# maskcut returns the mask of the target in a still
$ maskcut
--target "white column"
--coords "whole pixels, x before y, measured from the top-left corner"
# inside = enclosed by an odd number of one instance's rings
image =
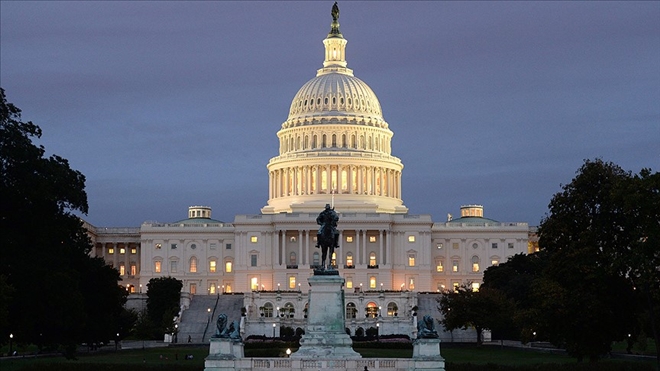
[[[299,230],[298,238],[299,248],[298,256],[297,260],[297,264],[302,264],[303,248],[303,234],[302,230]]]
[[[339,239],[338,243],[339,247],[337,250],[335,250],[337,257],[336,262],[337,260],[337,266],[342,268],[343,264],[343,254],[344,256],[343,249],[343,230],[339,230]]]
[[[392,233],[387,233],[387,231],[385,231],[386,241],[386,262],[391,265],[391,259],[392,261],[391,254],[391,239]]]
[[[381,266],[384,264],[383,247],[383,230],[379,230],[379,254],[377,263]]]
[[[281,244],[280,248],[281,250],[280,265],[284,265],[286,261],[286,230],[282,230],[281,240],[280,244]]]
[[[360,244],[360,230],[357,230],[355,231],[356,235],[356,249],[355,260],[354,265],[363,264],[361,263]]]

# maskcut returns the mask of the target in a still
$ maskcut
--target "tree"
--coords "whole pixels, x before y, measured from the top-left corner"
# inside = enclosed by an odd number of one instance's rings
[[[173,318],[179,311],[180,299],[180,295],[183,285],[181,281],[172,277],[160,277],[158,278],[152,278],[147,285],[147,311],[150,321],[156,326],[157,333],[152,335],[156,338],[161,338],[164,334],[173,332]]]
[[[660,193],[658,185],[658,174],[645,169],[636,177],[616,165],[598,160],[586,160],[574,179],[551,199],[549,212],[538,229],[540,247],[548,253],[548,265],[543,273],[543,282],[537,286],[536,297],[539,301],[548,336],[554,343],[565,345],[570,353],[579,359],[586,356],[594,360],[611,349],[611,342],[622,340],[633,331],[640,313],[639,288],[646,292],[647,310],[652,311],[657,308],[658,276],[658,209]]]
[[[495,289],[484,289],[477,291],[473,291],[470,285],[463,285],[458,287],[456,291],[444,293],[438,300],[439,304],[439,309],[442,313],[444,318],[440,321],[448,332],[458,328],[466,329],[470,327],[474,327],[477,334],[477,344],[481,345],[483,340],[482,337],[483,330],[500,330],[505,328],[511,326],[510,315],[514,304],[501,292]]]
[[[113,322],[113,317],[98,318],[95,313],[98,309],[93,301],[85,297],[95,290],[107,293],[106,288],[111,292],[116,289],[118,277],[103,267],[100,261],[90,261],[91,243],[82,221],[73,212],[87,214],[88,208],[85,187],[85,177],[78,171],[71,169],[67,160],[56,155],[45,157],[45,147],[35,145],[31,140],[41,138],[42,131],[36,124],[21,121],[21,110],[6,100],[4,89],[0,89],[0,276],[4,277],[11,293],[8,300],[8,323],[0,322],[2,337],[10,332],[26,343],[65,346],[67,356],[72,357],[77,343],[96,336],[96,331],[88,332],[87,327],[94,328],[94,323]],[[122,304],[120,296],[110,294],[104,303],[114,310]],[[100,286],[86,289],[85,285],[93,280]],[[96,275],[105,271],[101,278]]]

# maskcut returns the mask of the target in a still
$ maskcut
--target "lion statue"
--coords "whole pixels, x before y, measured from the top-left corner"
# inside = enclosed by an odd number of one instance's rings
[[[216,331],[214,335],[211,337],[216,338],[225,337],[227,321],[227,315],[223,313],[218,316],[216,323]]]
[[[417,326],[417,339],[428,338],[439,338],[439,336],[435,329],[434,320],[430,315],[425,315],[422,319],[418,321]]]

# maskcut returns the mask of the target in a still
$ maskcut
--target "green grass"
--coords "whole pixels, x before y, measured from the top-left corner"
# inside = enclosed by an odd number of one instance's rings
[[[208,347],[169,347],[140,350],[106,351],[89,354],[80,354],[76,361],[66,360],[62,356],[10,359],[0,359],[0,367],[1,371],[131,371],[202,371],[204,367],[204,359],[208,354]],[[565,355],[493,346],[485,346],[442,344],[442,354],[446,361],[446,371],[529,370],[552,370],[556,369],[585,370],[653,370],[654,361],[626,361],[615,359],[604,359],[595,364],[576,365],[576,360]],[[359,349],[355,349],[366,358],[380,357],[385,358],[408,358],[413,355],[410,349]],[[284,349],[273,348],[267,349],[245,349],[245,357],[276,357],[284,354]],[[193,360],[184,360],[185,354],[193,354]]]

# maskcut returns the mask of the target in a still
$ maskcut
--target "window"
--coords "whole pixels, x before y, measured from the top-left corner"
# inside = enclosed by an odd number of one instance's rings
[[[295,289],[296,287],[296,276],[289,276],[289,280],[288,278],[289,284],[289,289]]]
[[[460,285],[459,286],[459,282],[453,282],[452,284],[454,292],[458,292],[458,289]]]
[[[215,250],[217,248],[217,244],[215,243],[210,243],[209,245],[209,249],[211,250]]]
[[[264,317],[268,318],[272,318],[273,316],[273,304],[269,302],[268,302],[264,304],[263,309]]]
[[[346,256],[346,265],[349,266],[353,266],[353,257],[351,252],[348,252]]]
[[[413,253],[409,253],[408,256],[408,264],[410,267],[414,267],[415,265],[415,254]]]
[[[176,243],[172,243],[171,245],[171,249],[176,249],[177,248],[177,244]]]
[[[333,252],[333,253],[331,257],[330,262],[331,266],[336,267],[337,263],[336,265],[336,252]]]
[[[354,319],[356,318],[357,310],[356,305],[353,303],[348,303],[346,306],[346,318],[349,319]]]
[[[371,252],[369,255],[369,265],[371,266],[375,266],[377,265],[376,254],[375,252]]]
[[[159,250],[160,249],[162,248],[162,244],[160,243],[156,243],[155,245],[155,249]]]
[[[351,236],[346,236],[346,242],[351,243],[353,242],[353,237]]]
[[[493,249],[499,248],[498,247],[498,243],[493,243],[491,244]]]
[[[190,283],[190,294],[196,294],[196,283]]]
[[[297,240],[298,239],[294,236],[291,236],[289,240],[291,241],[289,242],[296,242]]]
[[[371,302],[370,301],[367,305],[366,310],[366,317],[371,318],[376,318],[378,314],[378,307],[375,303]]]
[[[472,291],[474,292],[478,292],[480,287],[480,284],[478,283],[472,283]]]
[[[257,265],[257,254],[251,254],[250,257],[250,264],[252,267],[256,267]]]
[[[442,249],[443,247],[443,243],[438,243],[437,245],[437,249]]]
[[[297,263],[296,253],[295,252],[291,252],[289,258],[289,264],[294,265],[298,264]]]
[[[137,267],[135,263],[131,263],[130,268],[130,275],[134,276],[137,275]]]
[[[410,290],[414,290],[415,286],[414,278],[409,278],[408,285],[408,289]]]
[[[114,254],[114,248],[108,248],[107,253],[108,251],[109,256],[110,255]]]
[[[295,312],[295,309],[292,303],[286,303],[284,306],[283,311],[286,315],[287,314],[292,317]]]
[[[189,271],[192,273],[196,273],[197,271],[197,258],[195,257],[191,257],[189,263]]]
[[[127,273],[125,271],[125,267],[124,263],[120,263],[119,268],[119,273],[122,277],[123,276]]]
[[[194,250],[194,248],[195,250],[197,246],[196,245],[196,244],[192,244],[191,243],[190,248]]]
[[[226,249],[229,250],[233,249],[232,248],[232,244],[231,243],[227,243],[226,245]]]
[[[252,277],[250,281],[250,286],[251,290],[255,291],[258,290],[259,286],[258,285],[258,278],[256,277]]]
[[[126,253],[126,249],[124,248],[120,248],[119,252],[120,254],[124,254]]]
[[[170,261],[170,272],[172,273],[176,273],[177,271],[177,261],[173,260],[175,261]]]
[[[459,264],[458,260],[453,260],[452,263],[452,272],[459,272]]]
[[[478,257],[477,256],[473,256],[472,259],[472,272],[479,272],[479,265],[480,261]]]
[[[472,247],[474,248],[472,249],[477,249],[479,247],[477,243],[473,243]]]
[[[442,272],[444,271],[443,262],[444,261],[440,260],[436,262],[436,271],[438,272]]]
[[[348,289],[352,289],[353,287],[353,281],[351,276],[347,276],[346,279],[346,286]]]
[[[393,302],[389,302],[387,306],[387,316],[391,316],[389,317],[396,316],[398,313],[398,306]]]
[[[209,282],[209,286],[208,290],[209,294],[216,294],[216,284],[213,282]]]
[[[161,273],[161,261],[155,261],[154,264],[154,272],[157,273]]]
[[[258,241],[258,237],[256,236],[251,236],[250,238],[250,242],[253,243],[257,243]]]
[[[416,240],[414,235],[410,235],[409,237],[408,235],[408,242],[412,243],[416,241],[414,240]]]
[[[318,252],[314,252],[313,257],[312,264],[315,265],[319,265],[320,263],[320,257]]]
[[[370,276],[369,281],[369,288],[372,289],[376,289],[377,281],[376,277],[374,276]]]
[[[215,260],[211,260],[210,262],[209,260],[209,272],[211,273],[215,273],[216,271],[216,266],[217,262]]]
[[[455,249],[459,249],[459,243],[455,242],[453,243],[452,244],[452,248]]]
[[[514,243],[510,243],[512,242],[508,243],[508,247],[509,249],[513,249],[514,247]]]
[[[226,261],[225,264],[225,272],[227,273],[231,273],[232,271],[232,261]]]
[[[132,249],[131,247],[131,254],[136,254],[137,252],[137,248],[133,247]]]
[[[371,243],[375,243],[376,241],[376,236],[369,236],[369,242]]]
[[[500,265],[499,264],[499,260],[498,259],[494,259],[491,261],[491,265],[496,266]]]

